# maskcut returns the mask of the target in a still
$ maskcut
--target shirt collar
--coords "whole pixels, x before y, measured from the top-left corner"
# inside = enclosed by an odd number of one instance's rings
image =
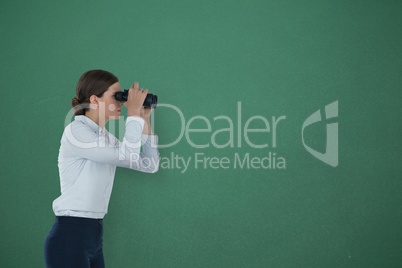
[[[105,134],[105,128],[100,127],[100,126],[93,121],[93,120],[88,117],[84,115],[77,115],[76,117],[75,115],[75,120],[81,122],[87,126],[93,131],[98,134],[98,133],[103,134]]]

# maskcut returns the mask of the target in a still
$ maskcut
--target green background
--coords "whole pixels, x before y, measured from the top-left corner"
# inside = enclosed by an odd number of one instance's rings
[[[160,149],[161,157],[170,157],[171,153],[185,158],[192,157],[191,167],[185,172],[177,168],[161,168],[157,174],[147,174],[125,169],[117,169],[113,192],[105,222],[104,247],[107,267],[401,267],[402,257],[401,97],[402,68],[402,1],[327,1],[240,0],[172,1],[2,1],[0,11],[1,127],[0,212],[0,267],[44,267],[43,242],[54,220],[51,203],[60,194],[57,161],[60,139],[78,78],[89,69],[104,69],[115,73],[125,89],[134,81],[158,95],[160,104],[175,105],[183,113],[186,123],[195,116],[205,116],[211,123],[211,133],[191,133],[191,141],[200,144],[210,143],[207,149],[192,148],[185,136],[174,146]],[[339,165],[334,168],[320,161],[307,152],[301,140],[302,124],[311,113],[338,99],[340,116],[331,121],[339,123]],[[250,140],[256,144],[269,143],[269,148],[256,149],[249,146],[241,135],[242,147],[215,148],[211,143],[212,133],[229,125],[225,120],[212,120],[220,115],[230,116],[237,130],[237,102],[242,104],[242,126],[252,116],[258,115],[268,118],[286,116],[277,126],[277,147],[272,146],[272,133],[250,133]],[[286,169],[194,168],[194,155],[202,152],[206,157],[232,158],[236,154],[262,158],[271,152],[286,159]],[[159,136],[160,144],[168,144],[178,137],[182,128],[178,112],[161,106],[154,111],[154,130]],[[325,121],[305,129],[307,144],[318,151],[325,152]],[[220,145],[228,142],[227,132],[216,135]],[[190,128],[206,128],[206,122],[195,120]],[[249,127],[263,128],[262,120],[255,120]]]

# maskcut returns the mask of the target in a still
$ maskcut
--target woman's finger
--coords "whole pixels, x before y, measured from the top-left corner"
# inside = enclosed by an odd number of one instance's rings
[[[132,86],[133,89],[138,89],[139,87],[139,83],[137,82],[135,82]]]

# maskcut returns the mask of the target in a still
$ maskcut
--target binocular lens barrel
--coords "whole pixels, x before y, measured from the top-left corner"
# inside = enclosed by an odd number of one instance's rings
[[[143,106],[149,108],[156,108],[157,106],[157,99],[158,101],[157,95],[156,95],[149,93],[148,93],[144,101]],[[117,92],[115,95],[115,99],[119,101],[126,102],[128,97],[128,93],[129,91],[128,89],[124,89],[124,91]]]

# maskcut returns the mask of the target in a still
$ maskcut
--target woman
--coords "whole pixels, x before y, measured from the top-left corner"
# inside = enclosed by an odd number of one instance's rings
[[[104,267],[104,261],[102,249],[103,219],[106,214],[113,184],[116,166],[128,168],[144,172],[152,173],[157,172],[159,164],[159,153],[157,149],[158,137],[151,131],[150,116],[152,109],[142,107],[148,91],[140,89],[137,82],[131,86],[126,104],[127,112],[125,133],[122,143],[105,129],[105,125],[109,119],[119,119],[123,103],[116,100],[115,94],[121,90],[117,77],[107,71],[99,70],[92,70],[83,74],[79,80],[76,89],[76,96],[72,100],[76,119],[65,128],[61,141],[58,162],[61,190],[61,195],[53,203],[53,209],[56,216],[55,222],[45,241],[45,261],[47,267]],[[139,152],[142,144],[143,150]]]

